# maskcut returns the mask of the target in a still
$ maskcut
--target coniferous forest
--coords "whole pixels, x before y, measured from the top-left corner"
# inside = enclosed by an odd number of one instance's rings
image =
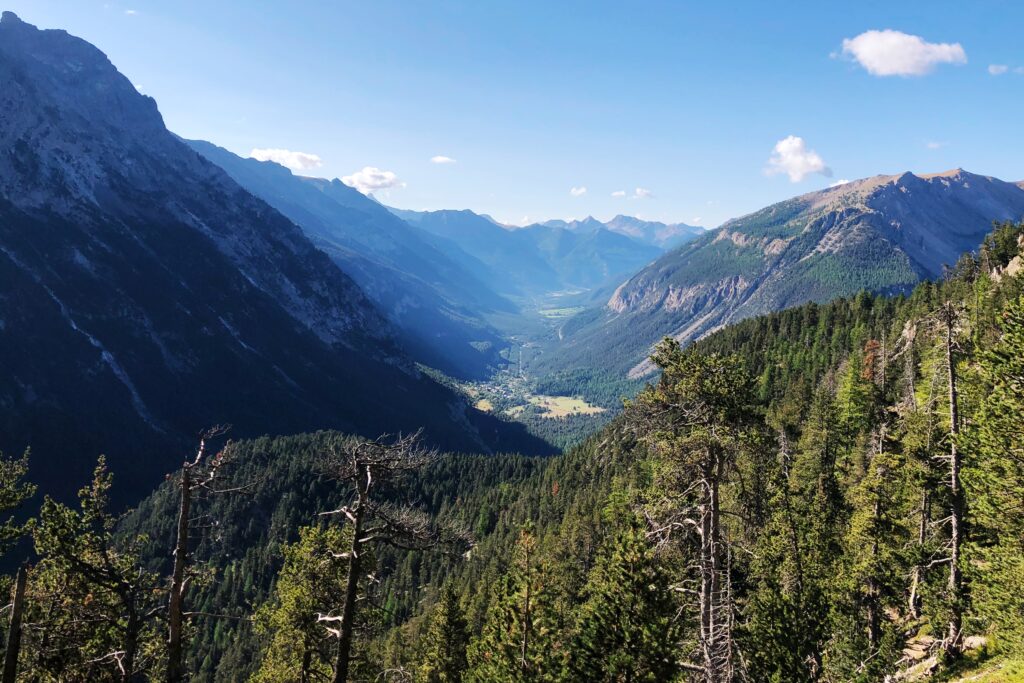
[[[996,677],[972,680],[1013,681],[1024,675],[1024,285],[1019,275],[1024,224],[1003,223],[941,278],[893,298],[867,294],[783,310],[727,327],[688,347],[665,339],[651,357],[661,372],[608,426],[562,456],[438,454],[415,433],[367,439],[330,432],[233,442],[225,429],[211,429],[157,491],[125,515],[109,501],[116,475],[101,458],[75,503],[33,501],[33,454],[2,460],[0,503],[11,515],[1,530],[7,564],[32,558],[7,580],[4,681],[17,681],[649,681],[733,682],[956,680],[985,665]]]

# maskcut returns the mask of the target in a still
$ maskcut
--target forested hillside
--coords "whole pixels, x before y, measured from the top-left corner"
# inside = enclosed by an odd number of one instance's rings
[[[172,670],[196,680],[651,681],[827,681],[952,680],[971,667],[1017,667],[1024,656],[1024,453],[1020,437],[1024,400],[1024,284],[1019,277],[1022,225],[1004,224],[941,281],[921,284],[908,296],[889,299],[865,294],[746,320],[685,349],[666,340],[652,358],[663,372],[611,425],[562,457],[435,456],[406,436],[369,441],[330,433],[222,444],[218,434],[133,514],[117,523],[105,507],[110,475],[101,463],[78,508],[47,501],[28,531],[39,555],[28,571],[20,659],[24,680],[134,680]],[[24,460],[4,464],[5,508],[26,497]]]

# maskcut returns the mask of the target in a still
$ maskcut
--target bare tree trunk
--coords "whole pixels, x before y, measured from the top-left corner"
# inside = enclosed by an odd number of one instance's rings
[[[962,489],[960,480],[961,456],[957,447],[959,430],[956,366],[953,351],[953,335],[955,316],[951,303],[947,302],[945,313],[946,335],[945,346],[948,369],[948,395],[950,419],[950,457],[949,484],[951,492],[951,508],[950,513],[951,543],[950,567],[948,587],[950,594],[950,616],[947,638],[944,648],[947,655],[959,656],[962,644],[963,581],[960,568],[964,510]]]
[[[720,635],[718,631],[718,625],[720,594],[718,556],[720,513],[719,486],[716,458],[714,454],[708,453],[704,471],[704,488],[706,497],[701,517],[701,552],[700,571],[701,575],[700,608],[701,645],[705,672],[705,680],[711,683],[717,683],[720,679]]]
[[[10,620],[6,651],[2,676],[2,683],[15,683],[17,675],[17,670],[22,630],[22,620],[24,607],[27,578],[27,567],[23,564],[19,569],[16,579],[15,591]]]
[[[304,639],[303,646],[303,654],[301,674],[300,683],[311,683],[312,656],[313,652],[308,636]]]
[[[912,569],[911,585],[908,600],[909,611],[912,618],[917,619],[921,614],[921,600],[919,588],[924,576],[924,569],[919,562]],[[918,530],[916,543],[919,550],[924,547],[929,519],[928,511],[929,495],[928,489],[924,488],[921,495]]]
[[[879,646],[881,638],[880,599],[880,589],[878,580],[875,574],[877,567],[873,567],[868,582],[868,642],[872,655]],[[881,505],[877,491],[873,508],[873,517],[876,527],[881,515]],[[879,553],[879,543],[876,531],[872,539],[871,555],[873,560],[877,560]]]
[[[125,641],[124,652],[121,663],[122,674],[121,679],[123,683],[134,683],[141,680],[141,676],[135,672],[135,662],[137,657],[139,633],[141,629],[141,623],[133,601],[127,616],[125,631]]]
[[[362,533],[365,514],[365,506],[361,494],[353,514],[353,537],[349,557],[349,563],[346,586],[345,600],[342,610],[333,683],[347,683],[348,673],[353,639],[355,607],[358,595],[358,583],[360,575],[361,553],[361,546],[360,537]]]
[[[168,644],[168,658],[166,678],[167,683],[179,683],[184,679],[182,646],[184,582],[189,540],[189,522],[192,491],[189,466],[185,466],[182,470],[180,485],[180,504],[177,528],[177,535],[168,610],[169,633]]]

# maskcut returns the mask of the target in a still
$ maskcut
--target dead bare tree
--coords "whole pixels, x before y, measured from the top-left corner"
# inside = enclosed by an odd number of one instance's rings
[[[412,507],[391,504],[376,498],[386,486],[392,486],[408,473],[420,469],[437,458],[436,451],[424,448],[420,442],[420,432],[394,438],[385,435],[373,440],[341,441],[335,443],[327,455],[326,474],[350,485],[348,502],[336,509],[320,514],[324,516],[335,516],[352,525],[351,543],[347,551],[336,554],[336,558],[349,560],[344,597],[337,613],[319,614],[318,618],[338,640],[336,651],[333,682],[342,683],[348,680],[355,626],[356,609],[365,553],[376,544],[385,544],[406,550],[424,550],[441,545],[453,548],[465,548],[469,539],[465,533],[453,528],[436,525],[426,514]]]
[[[947,385],[949,420],[949,456],[948,484],[950,491],[950,512],[949,516],[950,532],[950,548],[948,584],[950,613],[947,635],[942,648],[948,657],[956,657],[961,653],[962,645],[963,581],[961,571],[961,548],[963,543],[964,501],[961,479],[962,458],[958,448],[959,433],[958,384],[955,353],[956,335],[959,313],[953,304],[947,301],[940,310],[940,318],[944,327],[944,346],[947,371]]]
[[[198,495],[243,491],[247,487],[220,488],[224,477],[224,468],[230,462],[232,450],[229,444],[211,456],[209,452],[210,442],[226,433],[230,427],[217,426],[204,431],[200,437],[196,456],[183,464],[178,480],[179,504],[170,588],[168,602],[168,633],[167,650],[168,656],[165,680],[169,683],[180,683],[184,678],[183,636],[185,621],[189,614],[184,610],[185,597],[189,582],[188,571],[190,564],[190,533],[196,520],[193,517],[193,505]]]

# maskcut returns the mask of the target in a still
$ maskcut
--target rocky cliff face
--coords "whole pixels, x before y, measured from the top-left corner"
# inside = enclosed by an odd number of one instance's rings
[[[1024,217],[1024,191],[1016,184],[959,170],[930,175],[877,176],[791,199],[729,222],[654,262],[618,287],[601,314],[566,338],[558,352],[567,364],[582,353],[594,356],[607,339],[631,332],[636,341],[619,360],[639,376],[651,369],[642,361],[651,344],[668,334],[687,342],[733,321],[810,301],[825,301],[864,290],[891,292],[906,290],[922,279],[941,276],[944,265],[953,264],[962,253],[976,249],[996,220],[1018,220]]]
[[[149,486],[179,461],[197,431],[213,423],[234,423],[236,436],[294,432],[330,426],[370,434],[426,427],[436,442],[458,448],[487,447],[457,396],[420,375],[395,341],[390,326],[356,285],[289,220],[245,190],[167,131],[154,101],[139,94],[98,49],[61,31],[40,31],[6,12],[0,21],[0,368],[0,448],[9,453],[33,446],[35,478],[47,491],[68,494],[85,480],[98,454],[106,451],[124,487]],[[498,436],[495,425],[485,426],[487,439]]]

